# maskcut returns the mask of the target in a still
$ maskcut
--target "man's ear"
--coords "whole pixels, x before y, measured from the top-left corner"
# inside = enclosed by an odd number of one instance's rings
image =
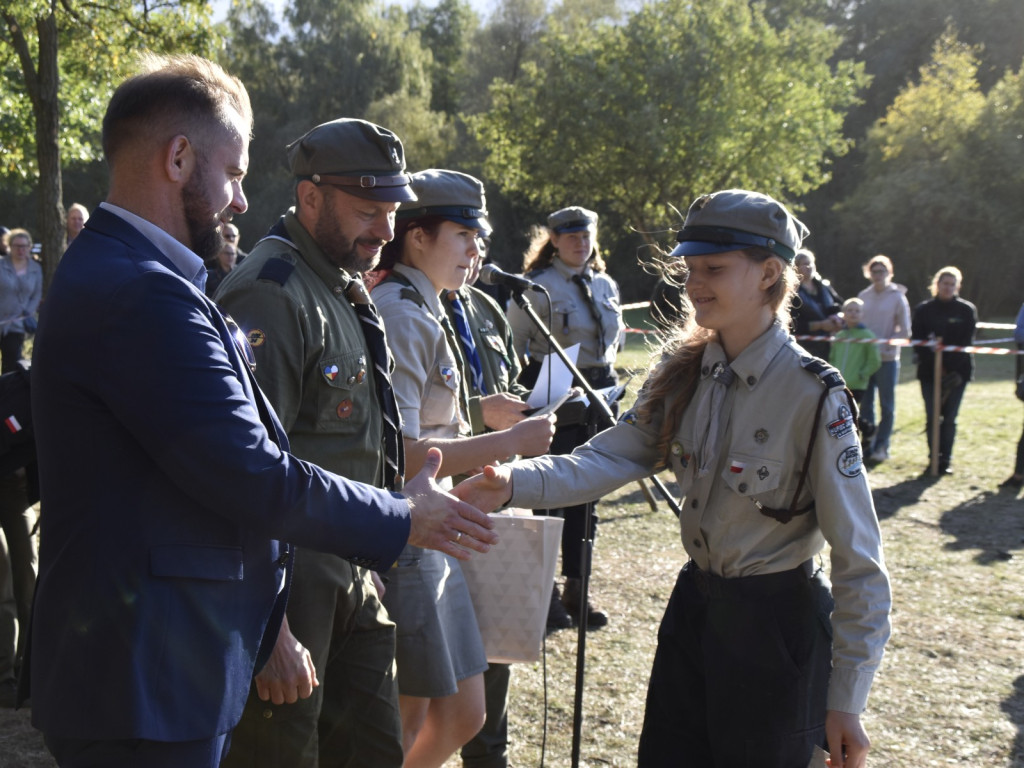
[[[176,183],[184,183],[189,179],[195,168],[197,160],[195,148],[187,136],[180,134],[173,137],[167,144],[165,148],[164,165],[165,172],[170,180]]]
[[[317,213],[323,204],[324,196],[323,190],[310,180],[305,179],[298,182],[296,189],[296,197],[299,210],[306,210],[313,214]]]

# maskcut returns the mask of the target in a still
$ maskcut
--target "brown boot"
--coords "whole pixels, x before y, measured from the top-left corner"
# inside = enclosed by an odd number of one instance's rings
[[[580,614],[581,586],[581,580],[577,578],[567,578],[563,590],[562,603],[575,623]],[[588,600],[587,607],[587,627],[592,628],[599,628],[608,625],[608,615],[604,612],[594,608]]]
[[[557,583],[553,587],[546,627],[549,632],[573,627],[573,619],[566,610],[561,601]]]

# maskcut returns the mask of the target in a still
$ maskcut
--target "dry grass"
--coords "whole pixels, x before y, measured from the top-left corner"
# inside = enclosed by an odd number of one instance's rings
[[[894,586],[894,631],[864,719],[875,746],[869,764],[884,767],[907,765],[1024,768],[1024,500],[994,490],[1010,472],[1021,428],[1022,406],[1011,395],[1009,359],[981,361],[980,380],[969,386],[961,415],[954,477],[937,480],[919,477],[926,462],[920,396],[908,363],[897,394],[898,410],[892,460],[870,473]],[[581,766],[632,766],[643,714],[645,690],[660,617],[677,572],[685,560],[673,515],[664,508],[652,513],[634,485],[603,500],[593,576],[593,599],[613,615],[610,626],[587,635]],[[564,630],[547,638],[547,722],[546,766],[570,766],[576,657],[576,633]],[[510,711],[512,766],[540,766],[544,711],[544,668],[539,663],[514,667]],[[25,714],[0,711],[0,767],[53,768]],[[639,367],[640,354],[633,352],[633,365]]]

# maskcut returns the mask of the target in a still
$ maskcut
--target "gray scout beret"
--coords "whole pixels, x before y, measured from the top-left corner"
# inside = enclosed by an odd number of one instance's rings
[[[689,256],[724,252],[758,246],[769,249],[789,263],[793,262],[796,252],[809,233],[807,227],[790,213],[785,206],[767,195],[750,191],[732,189],[713,193],[697,198],[690,207],[682,229],[677,234],[678,246],[671,252],[671,256]]]
[[[413,174],[411,184],[417,200],[415,204],[402,204],[397,215],[399,219],[407,219],[438,216],[481,231],[488,235],[492,232],[487,216],[484,184],[474,177],[457,171],[430,169]]]
[[[571,206],[551,213],[547,219],[547,227],[557,234],[581,231],[597,224],[598,216],[595,212],[578,206]]]
[[[318,185],[325,184],[339,187],[350,194],[363,198],[385,202],[405,202],[417,199],[410,187],[410,176],[405,171],[403,144],[393,132],[363,120],[343,118],[319,125],[286,147],[286,151],[291,173],[299,179],[307,179]]]

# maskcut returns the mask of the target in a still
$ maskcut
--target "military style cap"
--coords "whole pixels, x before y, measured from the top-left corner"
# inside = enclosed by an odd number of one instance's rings
[[[307,179],[318,185],[325,184],[339,187],[348,193],[362,198],[385,202],[403,202],[417,200],[410,187],[410,175],[405,172],[405,161],[402,143],[394,133],[367,121],[343,118],[319,125],[286,147],[286,153],[292,174],[299,179]]]
[[[428,216],[438,216],[481,231],[486,235],[490,235],[491,227],[487,215],[484,187],[481,181],[469,175],[455,171],[431,169],[412,174],[412,188],[418,203],[401,206],[397,215],[399,219],[421,218]]]
[[[678,246],[671,252],[671,256],[690,256],[725,252],[759,246],[769,249],[789,263],[793,262],[797,251],[809,233],[808,228],[788,211],[785,206],[767,195],[750,191],[732,189],[713,193],[697,198],[690,207],[682,229],[677,234]]]
[[[578,206],[571,206],[551,213],[547,219],[547,227],[557,234],[581,231],[596,225],[599,216],[594,212]]]

